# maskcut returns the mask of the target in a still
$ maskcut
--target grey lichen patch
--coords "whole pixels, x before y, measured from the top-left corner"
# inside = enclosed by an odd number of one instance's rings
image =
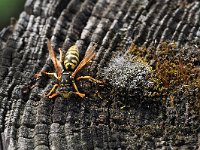
[[[133,61],[129,60],[127,56],[118,56],[113,58],[112,58],[108,66],[102,69],[102,74],[106,80],[108,80],[111,85],[116,88],[120,88],[129,90],[138,89],[143,87],[149,84],[149,82],[147,79],[151,72],[151,67],[146,64],[139,61]]]

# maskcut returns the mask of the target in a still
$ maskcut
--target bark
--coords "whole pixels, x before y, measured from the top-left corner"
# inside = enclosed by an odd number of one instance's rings
[[[189,44],[197,48],[200,37],[200,10],[199,12],[200,3],[196,0],[179,0],[175,1],[165,0],[126,0],[122,1],[118,0],[114,0],[110,1],[106,0],[53,0],[49,1],[31,0],[27,0],[24,9],[19,18],[16,24],[3,29],[0,33],[0,120],[0,128],[1,134],[0,143],[1,149],[28,149],[43,150],[54,149],[58,150],[65,149],[198,149],[200,140],[199,125],[199,119],[190,107],[198,100],[180,94],[177,100],[177,110],[171,109],[162,103],[162,98],[150,98],[146,99],[143,95],[143,89],[138,82],[145,84],[143,74],[146,74],[145,69],[141,69],[141,66],[131,66],[134,74],[134,87],[127,87],[128,83],[112,70],[107,69],[118,63],[112,64],[112,59],[118,58],[122,55],[128,53],[128,47],[133,43],[140,45],[144,44],[147,47],[153,46],[158,46],[160,42],[165,40],[176,41],[179,47]],[[44,76],[37,80],[33,76],[43,68],[49,71],[54,71],[53,65],[49,57],[47,46],[47,38],[50,39],[57,55],[59,54],[58,49],[61,46],[64,52],[72,45],[76,43],[79,47],[81,59],[82,59],[86,51],[94,42],[98,44],[96,57],[79,74],[91,75],[99,79],[105,79],[106,73],[110,74],[111,78],[106,80],[106,83],[102,86],[85,81],[78,82],[78,86],[82,92],[87,93],[84,99],[74,96],[67,100],[58,97],[52,100],[48,99],[41,94],[49,90],[52,85],[52,79]],[[120,65],[120,60],[117,71],[121,70],[126,74],[126,68]],[[200,57],[195,56],[197,65]],[[116,84],[112,82],[118,82],[121,84]],[[126,62],[122,61],[126,67]],[[120,85],[125,82],[124,86]],[[132,85],[132,78],[130,82]]]

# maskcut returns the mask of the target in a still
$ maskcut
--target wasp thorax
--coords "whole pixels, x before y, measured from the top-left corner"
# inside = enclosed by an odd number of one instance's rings
[[[67,72],[62,74],[61,83],[66,84],[70,83],[68,82],[71,81],[71,72]]]

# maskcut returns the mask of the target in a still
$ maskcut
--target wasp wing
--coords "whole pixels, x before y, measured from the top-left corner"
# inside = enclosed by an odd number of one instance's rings
[[[96,44],[90,48],[82,60],[76,68],[72,74],[72,77],[75,77],[79,70],[86,65],[89,61],[93,59],[93,58],[96,54],[96,52],[94,51],[97,46],[97,44]]]
[[[62,70],[62,66],[60,62],[61,61],[58,61],[55,55],[53,48],[51,44],[51,42],[48,38],[48,43],[47,43],[50,56],[51,59],[54,65],[54,67],[56,71],[58,78],[59,80],[61,78]]]

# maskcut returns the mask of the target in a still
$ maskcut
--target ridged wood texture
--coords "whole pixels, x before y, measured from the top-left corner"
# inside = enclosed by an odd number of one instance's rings
[[[90,97],[91,93],[95,92],[96,85],[88,88],[89,96],[83,100],[79,99],[71,99],[63,102],[59,97],[54,100],[49,100],[39,95],[52,86],[51,79],[44,77],[38,81],[34,80],[33,76],[43,68],[47,68],[52,71],[53,66],[48,57],[49,56],[46,42],[47,38],[51,39],[52,43],[58,56],[58,48],[62,47],[64,52],[75,43],[79,44],[81,57],[82,59],[88,47],[94,42],[98,43],[97,54],[92,63],[91,67],[87,67],[88,74],[95,76],[101,69],[108,64],[110,59],[119,53],[126,53],[128,46],[133,42],[139,45],[144,44],[147,46],[155,45],[155,41],[174,40],[180,45],[184,45],[191,41],[198,41],[200,38],[200,3],[196,0],[178,0],[174,1],[168,0],[56,0],[43,1],[39,0],[27,0],[25,4],[24,10],[21,14],[17,23],[6,28],[0,32],[0,113],[1,148],[28,150],[45,150],[52,149],[56,150],[81,149],[166,149],[197,149],[200,141],[200,136],[198,127],[199,123],[198,120],[193,120],[193,123],[179,127],[179,121],[174,126],[166,114],[166,108],[160,103],[151,101],[143,103],[140,101],[134,104],[135,99],[131,99],[127,94],[123,97],[112,97],[108,87],[107,94],[105,90],[102,99],[96,95]],[[120,108],[123,101],[128,109]]]

